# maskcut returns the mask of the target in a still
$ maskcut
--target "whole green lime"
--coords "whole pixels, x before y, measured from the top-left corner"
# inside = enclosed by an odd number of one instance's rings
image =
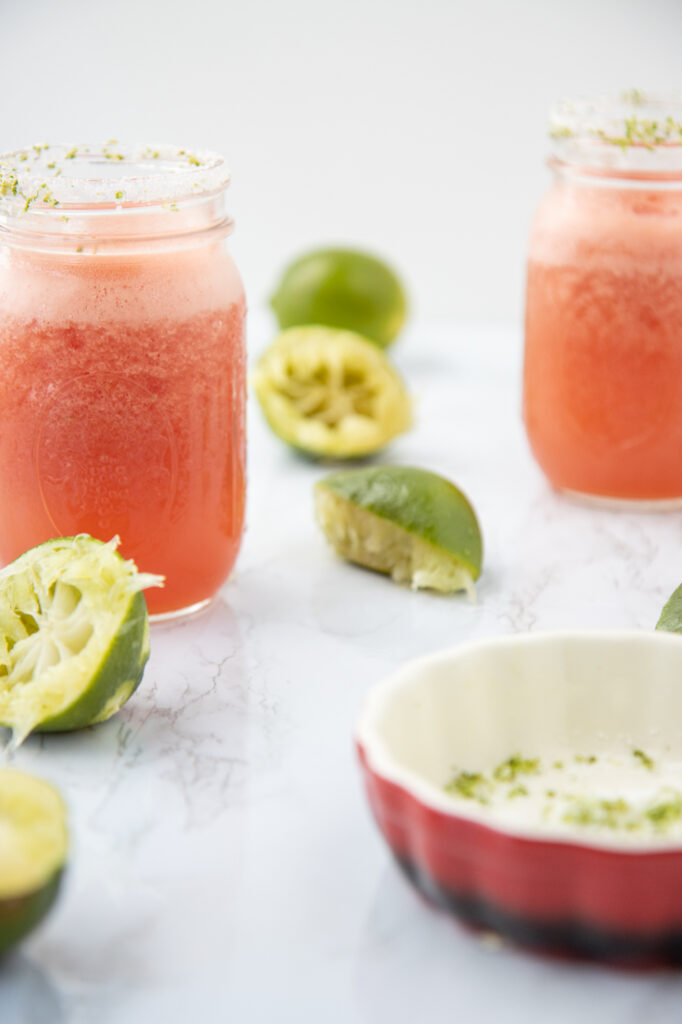
[[[305,324],[319,324],[355,331],[382,347],[389,346],[404,325],[407,313],[407,300],[404,287],[394,271],[382,260],[365,252],[349,249],[336,248],[315,250],[303,255],[287,267],[271,300],[271,305],[282,329]]]

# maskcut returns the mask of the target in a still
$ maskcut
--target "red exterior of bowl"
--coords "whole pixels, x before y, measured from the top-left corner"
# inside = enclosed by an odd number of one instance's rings
[[[374,769],[360,741],[357,746],[370,805],[380,829],[404,871],[422,893],[473,926],[494,930],[521,944],[554,953],[596,957],[612,961],[638,964],[682,962],[682,850],[627,851],[573,843],[524,838],[429,806],[405,788],[382,776]]]

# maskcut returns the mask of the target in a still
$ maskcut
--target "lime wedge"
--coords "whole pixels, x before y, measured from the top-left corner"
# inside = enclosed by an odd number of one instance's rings
[[[350,249],[320,249],[305,254],[288,266],[270,302],[282,329],[303,324],[322,324],[357,332],[383,347],[388,346],[400,331],[406,318],[407,300],[403,285],[393,270],[382,260],[368,253]]]
[[[655,629],[682,634],[682,584],[673,593],[663,608]]]
[[[142,588],[160,583],[162,578],[138,573],[133,562],[124,560],[116,552],[118,537],[106,544],[85,535],[51,540],[25,553],[0,572],[0,724],[12,729],[15,748],[31,731],[60,731],[78,729],[106,720],[122,707],[140,683],[149,652],[149,623]]]
[[[4,952],[25,936],[45,917],[57,895],[67,854],[68,841],[64,806],[58,793],[48,783],[16,771],[5,769],[0,771],[0,953]]]
[[[347,458],[361,457],[376,451],[409,426],[411,421],[410,401],[400,377],[387,358],[377,347],[357,334],[318,326],[292,328],[282,333],[259,360],[253,378],[255,392],[270,426],[282,440],[303,451],[318,457]]]
[[[441,476],[421,469],[398,466],[383,466],[337,472],[318,482],[315,487],[316,516],[327,538],[336,552],[349,561],[389,575],[396,581],[408,583],[414,588],[431,589],[445,593],[464,590],[474,597],[474,582],[480,575],[483,549],[481,532],[475,512],[465,495],[453,484]]]

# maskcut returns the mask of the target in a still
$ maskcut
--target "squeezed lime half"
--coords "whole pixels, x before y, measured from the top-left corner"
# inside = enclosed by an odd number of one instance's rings
[[[118,537],[106,544],[84,534],[69,538],[56,538],[28,551],[0,572],[0,724],[12,729],[15,748],[32,731],[70,731],[104,721],[119,710],[139,685],[149,653],[149,624],[143,588],[163,582],[161,577],[138,573],[133,562],[124,560],[116,551]]]
[[[67,855],[68,843],[65,808],[57,791],[46,782],[14,770],[4,769],[0,771],[0,955],[12,947],[31,931],[48,913],[57,896]]]
[[[673,593],[664,606],[656,626],[657,630],[667,631],[682,634],[682,584]]]
[[[404,287],[394,270],[382,259],[363,251],[341,248],[311,250],[287,266],[270,302],[282,329],[303,324],[321,324],[354,331],[368,338],[381,347],[386,347],[394,340],[405,322],[407,311],[407,299]]]
[[[364,338],[352,332],[318,326],[293,327],[280,335],[259,360],[253,376],[254,390],[271,429],[285,442],[311,455],[341,459],[365,456],[376,451],[409,427],[411,420],[411,404],[401,378],[384,353]]]
[[[480,576],[483,554],[482,535],[476,514],[467,497],[451,482],[439,475],[422,469],[398,466],[356,468],[331,475],[315,484],[315,503],[317,519],[332,547],[345,559],[390,576],[397,582],[410,584],[415,589],[424,588],[446,593],[463,590],[474,596],[474,581]]]

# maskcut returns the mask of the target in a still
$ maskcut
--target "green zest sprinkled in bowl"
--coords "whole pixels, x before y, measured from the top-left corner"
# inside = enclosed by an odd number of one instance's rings
[[[523,758],[518,754],[514,754],[506,761],[497,766],[493,772],[493,776],[496,780],[505,782],[514,781],[519,774],[538,774],[540,770],[540,762],[539,758],[530,759],[528,758]]]
[[[575,803],[563,814],[563,820],[568,823],[583,826],[594,826],[612,829],[623,828],[631,829],[635,826],[631,819],[632,810],[629,804],[623,798],[611,799],[579,800],[574,797]],[[571,799],[570,794],[566,799]]]
[[[498,783],[514,783],[519,775],[534,775],[539,774],[541,770],[539,758],[524,758],[519,754],[514,754],[495,767],[490,778],[481,773],[460,772],[451,779],[445,787],[446,792],[453,793],[467,799],[473,799],[485,805],[496,790]],[[510,798],[529,794],[524,786],[518,785],[507,789],[505,795]]]
[[[454,776],[445,786],[446,792],[458,795],[466,799],[473,799],[483,804],[488,803],[488,796],[493,787],[491,781],[480,773],[472,773],[463,771]]]
[[[637,758],[646,769],[653,770],[655,766],[655,762],[641,749],[633,749],[633,757]]]
[[[675,824],[682,821],[682,792],[671,787],[667,787],[659,792],[651,801],[642,807],[635,807],[623,798],[586,800],[574,798],[574,805],[565,812],[564,819],[567,823],[616,830],[636,831],[648,828],[657,833],[665,833]]]
[[[548,761],[546,768],[539,757],[528,757],[515,753],[488,772],[460,770],[444,786],[445,792],[457,799],[474,802],[484,807],[493,807],[505,817],[518,819],[520,813],[528,822],[557,827],[565,826],[654,837],[682,830],[682,788],[668,782],[654,759],[638,746],[627,756],[619,758],[580,753],[561,759]],[[513,812],[507,809],[511,801],[523,806]]]

